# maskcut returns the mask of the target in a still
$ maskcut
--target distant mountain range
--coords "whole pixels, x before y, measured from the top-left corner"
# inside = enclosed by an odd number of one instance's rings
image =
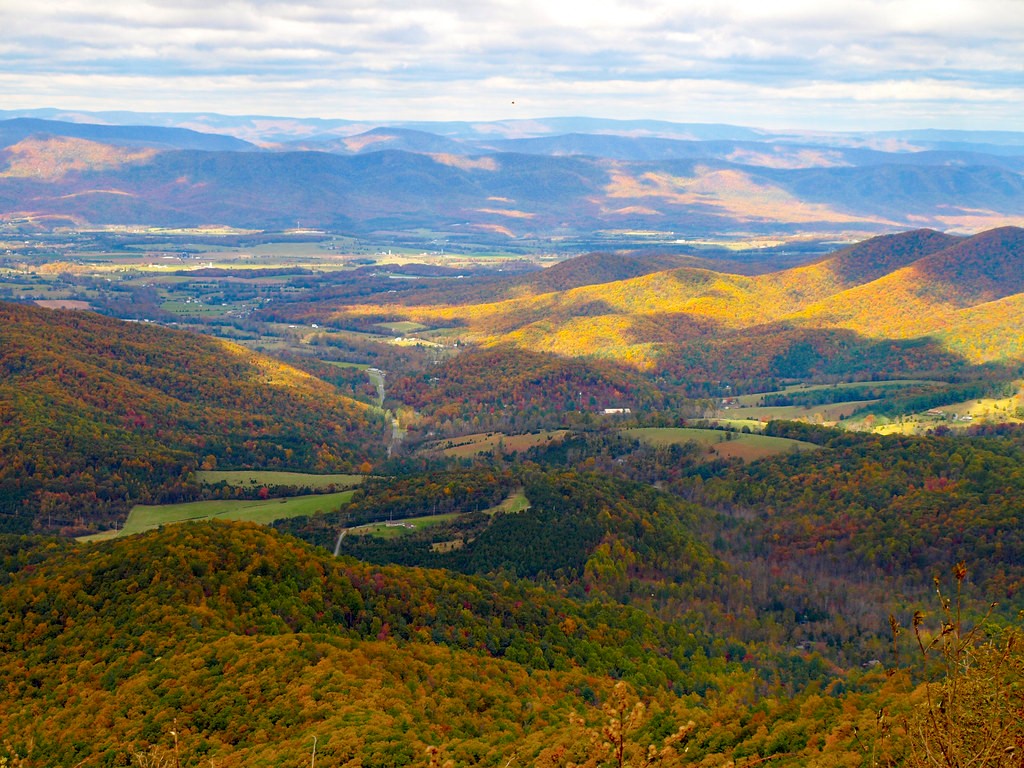
[[[515,139],[531,139],[578,134],[695,141],[738,141],[804,143],[823,146],[873,148],[885,151],[907,152],[928,150],[967,151],[1019,155],[1024,147],[1024,132],[919,129],[898,131],[832,133],[794,130],[776,131],[722,124],[682,123],[651,120],[620,120],[584,117],[563,117],[470,122],[464,121],[366,121],[278,116],[232,116],[213,113],[185,113],[91,112],[50,108],[26,110],[0,110],[0,120],[23,118],[112,126],[145,126],[183,128],[205,133],[230,135],[261,145],[299,140],[321,142],[362,134],[381,129],[425,132],[453,140],[490,142]]]
[[[739,233],[852,232],[873,233],[922,227],[965,232],[1024,222],[1024,133],[915,131],[868,134],[780,134],[738,127],[564,118],[536,121],[380,125],[284,118],[233,118],[211,115],[72,114],[43,110],[30,113],[0,112],[0,170],[0,221],[41,228],[116,225],[190,226],[221,225],[262,229],[313,227],[369,238],[416,232],[425,237],[508,243],[532,239],[550,241],[600,233],[654,232],[662,237]]]

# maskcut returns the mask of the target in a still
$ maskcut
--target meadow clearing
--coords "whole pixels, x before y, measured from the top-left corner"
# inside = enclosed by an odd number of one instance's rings
[[[280,498],[249,500],[211,500],[177,504],[159,505],[137,505],[130,512],[122,528],[80,538],[79,541],[93,542],[128,536],[168,525],[201,520],[225,520],[254,522],[265,525],[279,519],[329,512],[337,509],[351,500],[354,491],[348,490],[341,492]]]
[[[736,458],[746,461],[751,461],[796,451],[815,450],[819,447],[807,442],[758,434],[706,429],[688,428],[631,428],[623,430],[623,434],[653,445],[668,445],[695,442],[705,448],[708,454],[727,459]]]

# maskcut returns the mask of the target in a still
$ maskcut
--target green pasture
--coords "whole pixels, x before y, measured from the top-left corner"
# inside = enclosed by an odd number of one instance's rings
[[[791,385],[779,390],[742,395],[735,397],[736,402],[743,407],[758,406],[765,397],[779,395],[790,395],[825,390],[841,390],[868,387],[883,389],[896,389],[925,384],[935,384],[940,383],[927,380],[905,379],[895,379],[893,380],[842,382],[831,384],[822,384],[818,385],[806,384],[799,384]]]
[[[186,522],[212,519],[254,522],[265,525],[279,519],[330,512],[349,502],[354,492],[350,490],[336,493],[261,500],[212,500],[178,504],[160,505],[138,505],[132,509],[124,525],[120,530],[83,537],[79,541],[97,541],[136,534],[162,526]]]
[[[751,461],[778,455],[791,453],[795,451],[816,450],[818,446],[803,441],[763,435],[694,428],[631,428],[622,431],[628,436],[656,446],[662,446],[695,442],[705,448],[707,452],[721,458],[737,458],[747,461]]]
[[[521,490],[512,494],[497,505],[484,511],[486,514],[493,515],[499,513],[516,513],[524,511],[530,508],[531,504],[525,494]]]
[[[446,513],[442,514],[403,519],[394,521],[372,523],[348,529],[348,533],[352,535],[367,535],[379,538],[395,538],[410,533],[414,531],[452,521],[458,517],[460,513]]]
[[[459,517],[463,513],[444,513],[384,522],[371,523],[348,529],[349,535],[365,535],[388,539],[395,538],[426,528],[450,522]],[[485,514],[492,515],[502,512],[509,513],[518,513],[529,508],[530,504],[524,493],[520,490],[512,494],[494,507],[484,510]]]
[[[878,400],[863,400],[829,404],[782,406],[767,406],[745,407],[719,411],[719,413],[727,413],[734,419],[773,420],[783,420],[802,421],[818,423],[833,423],[845,418],[859,409],[871,404],[879,402]]]
[[[364,475],[348,474],[317,474],[281,471],[241,470],[204,470],[196,472],[196,477],[201,484],[214,485],[223,482],[232,487],[259,486],[270,486],[275,485],[305,487],[320,489],[333,485],[346,487],[357,485],[364,480]]]
[[[723,427],[728,429],[741,430],[745,428],[752,432],[763,432],[766,422],[738,416],[735,418],[730,418],[718,417],[702,419],[700,421],[709,425]],[[744,411],[736,411],[736,413],[741,413]]]
[[[843,425],[847,430],[869,431],[881,434],[923,434],[941,425],[954,430],[962,430],[978,424],[1019,424],[1024,422],[1024,392],[1020,391],[1021,382],[1014,382],[1019,391],[1011,396],[979,398],[938,406],[932,409],[891,416],[868,413],[847,421]]]

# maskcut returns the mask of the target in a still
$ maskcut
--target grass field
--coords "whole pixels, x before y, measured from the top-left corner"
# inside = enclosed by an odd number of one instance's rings
[[[424,528],[449,522],[459,517],[461,513],[444,514],[410,518],[395,521],[372,523],[348,529],[349,535],[366,535],[381,538],[395,538]],[[499,513],[518,513],[530,508],[530,503],[521,489],[510,495],[499,504],[483,511],[490,516]],[[435,543],[431,546],[434,551],[449,551],[461,547],[464,543],[460,538],[452,541]]]
[[[500,451],[504,453],[519,452],[555,440],[561,440],[568,434],[568,430],[554,430],[535,433],[511,435],[499,432],[477,433],[435,442],[424,447],[428,451],[440,451],[448,456],[461,457],[471,457],[483,452]]]
[[[499,513],[518,513],[530,508],[530,502],[521,489],[512,494],[495,507],[483,511],[487,514],[492,515]]]
[[[815,423],[835,423],[847,417],[857,410],[867,405],[878,402],[878,400],[866,400],[827,404],[822,404],[810,406],[769,406],[745,407],[719,411],[718,414],[727,414],[730,420],[750,419],[755,420],[782,420],[805,421]]]
[[[631,428],[623,431],[626,435],[654,445],[666,445],[696,442],[707,449],[709,455],[724,458],[737,458],[747,461],[751,461],[796,451],[815,450],[819,447],[807,442],[758,434],[728,433],[722,430],[712,430],[689,428]]]
[[[445,514],[403,519],[397,521],[373,523],[351,528],[346,531],[351,535],[368,535],[380,538],[394,538],[416,530],[451,521],[458,517],[460,513],[449,513]]]
[[[191,521],[216,519],[253,522],[267,524],[279,519],[332,511],[351,500],[353,490],[335,493],[262,500],[215,500],[156,506],[138,505],[132,509],[123,527],[119,530],[83,537],[78,541],[98,541],[136,534],[162,526]]]
[[[881,434],[923,434],[938,427],[961,430],[977,424],[995,423],[1004,424],[1017,424],[1024,423],[1022,416],[1024,412],[1024,382],[1017,381],[1015,385],[1019,391],[1012,396],[1000,398],[981,398],[944,405],[928,411],[905,414],[898,417],[889,417],[867,414],[844,423],[844,427],[851,430],[869,431]]]
[[[349,474],[330,474],[324,475],[281,471],[231,470],[196,471],[196,476],[200,483],[211,485],[223,482],[232,487],[247,486],[267,486],[276,485],[306,487],[317,489],[324,489],[331,485],[346,487],[357,485],[364,480],[364,476]]]
[[[880,389],[898,389],[916,385],[937,383],[932,381],[910,379],[902,380],[895,379],[893,380],[849,382],[816,385],[798,384],[789,386],[779,390],[737,396],[735,400],[742,407],[758,406],[766,396],[781,395],[790,395],[825,390],[841,390],[868,387]]]
[[[701,419],[700,421],[709,425],[722,427],[737,430],[742,430],[745,426],[749,431],[762,433],[767,422],[738,417],[732,418],[716,417]],[[741,409],[730,413],[742,413]]]

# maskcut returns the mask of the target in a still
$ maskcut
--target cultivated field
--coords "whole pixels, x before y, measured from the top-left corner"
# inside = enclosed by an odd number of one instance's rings
[[[434,515],[412,518],[406,518],[396,521],[372,523],[347,529],[348,535],[369,535],[381,538],[394,538],[416,530],[451,521],[458,517],[460,513],[448,513],[446,514]]]
[[[460,516],[460,512],[411,518],[407,518],[397,521],[372,523],[348,529],[348,535],[366,535],[382,538],[394,538],[432,526],[450,522]],[[499,513],[513,514],[529,509],[530,503],[521,489],[510,495],[499,504],[483,512],[492,516]],[[458,538],[450,541],[432,543],[432,550],[436,552],[445,552],[460,548],[465,542]]]
[[[905,434],[910,435],[923,434],[940,427],[956,430],[962,430],[977,424],[1024,424],[1024,394],[1020,392],[1012,396],[1001,398],[983,398],[943,405],[929,410],[892,417],[869,414],[843,423],[848,430],[869,431],[881,434]]]
[[[524,511],[531,506],[529,500],[521,490],[512,494],[495,507],[483,511],[487,514],[492,515],[499,513],[516,513]]]

